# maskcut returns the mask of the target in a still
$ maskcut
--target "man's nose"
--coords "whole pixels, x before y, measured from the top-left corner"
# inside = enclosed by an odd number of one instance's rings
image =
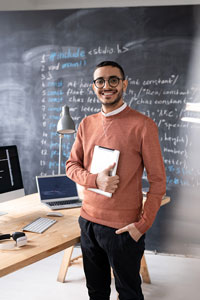
[[[105,84],[104,86],[105,90],[106,88],[110,89],[111,88],[109,84],[108,80],[105,80]]]

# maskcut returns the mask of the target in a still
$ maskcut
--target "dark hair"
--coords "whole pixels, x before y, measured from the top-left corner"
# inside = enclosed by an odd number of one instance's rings
[[[125,74],[123,68],[117,63],[113,61],[104,61],[102,62],[97,65],[96,66],[95,70],[101,67],[108,66],[116,67],[117,68],[120,70],[122,77],[123,80],[125,80]]]

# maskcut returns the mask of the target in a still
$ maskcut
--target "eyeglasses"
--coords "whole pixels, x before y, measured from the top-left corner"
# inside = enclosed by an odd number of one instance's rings
[[[121,80],[125,80],[122,78],[120,78],[116,76],[111,76],[111,78],[110,76],[108,80],[107,80],[103,78],[98,78],[95,80],[93,82],[97,88],[103,88],[105,86],[105,82],[108,81],[109,86],[112,87],[117,87],[120,81]]]

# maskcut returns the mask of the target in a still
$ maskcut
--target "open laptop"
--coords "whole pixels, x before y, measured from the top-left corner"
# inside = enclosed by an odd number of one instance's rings
[[[46,205],[53,210],[60,209],[80,207],[82,205],[82,201],[79,199],[77,189],[76,183],[74,182],[70,179],[64,174],[62,175],[54,175],[40,176],[36,176],[36,182],[39,195],[41,203],[45,204]]]

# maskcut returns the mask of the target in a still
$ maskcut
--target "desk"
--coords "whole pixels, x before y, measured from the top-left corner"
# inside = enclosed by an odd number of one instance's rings
[[[64,250],[65,250],[58,276],[58,281],[64,282],[69,265],[70,265],[71,255],[75,244],[80,243],[80,229],[77,221],[80,212],[80,208],[75,208],[71,209],[61,210],[64,216],[59,218],[50,217],[59,221],[42,234],[27,232],[26,233],[28,240],[28,244],[21,248],[16,248],[12,250],[0,250],[0,277],[4,276],[58,252]],[[49,210],[46,206],[40,203],[38,194],[34,194],[6,202],[0,204],[0,211],[8,212],[9,213],[0,217],[0,234],[11,233],[19,231],[26,225],[38,217],[46,217],[46,215]],[[143,256],[141,266],[141,272],[144,282],[150,283],[150,279],[144,255]],[[169,197],[165,197],[162,201],[161,206],[166,204],[171,201]]]
[[[74,245],[80,241],[80,229],[77,220],[80,212],[80,208],[76,208],[74,209],[62,210],[64,217],[47,217],[58,220],[57,222],[45,232],[41,234],[26,232],[28,243],[26,246],[19,248],[15,248],[12,250],[0,250],[0,277],[4,276],[10,273],[18,270],[24,267]],[[34,194],[6,202],[0,204],[0,211],[8,212],[9,213],[0,217],[0,234],[7,233],[12,233],[16,231],[21,231],[22,227],[23,227],[38,217],[46,217],[46,215],[49,210],[46,206],[41,204],[39,198],[38,194]]]

